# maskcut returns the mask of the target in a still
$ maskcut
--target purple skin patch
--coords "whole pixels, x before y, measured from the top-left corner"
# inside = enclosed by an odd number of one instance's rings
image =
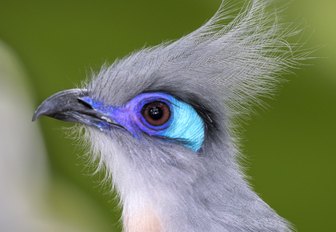
[[[170,100],[174,98],[168,94],[162,93],[145,93],[137,96],[130,101],[126,105],[118,106],[111,106],[105,105],[101,102],[93,100],[89,97],[82,97],[81,100],[85,102],[91,106],[94,110],[106,116],[106,118],[112,120],[126,129],[135,137],[139,137],[142,132],[152,136],[161,136],[164,130],[169,127],[171,120],[172,122],[173,115],[171,115],[169,120],[165,124],[161,126],[153,126],[148,123],[143,117],[141,112],[143,107],[150,102],[159,101],[166,103],[170,108],[172,104]],[[108,123],[104,123],[96,126],[100,129],[105,129],[109,128]]]

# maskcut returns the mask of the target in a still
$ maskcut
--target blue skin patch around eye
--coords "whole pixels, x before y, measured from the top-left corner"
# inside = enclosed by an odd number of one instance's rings
[[[170,99],[171,102],[172,120],[168,128],[161,132],[163,136],[174,139],[180,140],[185,143],[185,145],[195,151],[198,151],[201,147],[203,143],[204,139],[204,124],[201,118],[194,109],[194,108],[189,105],[172,97]]]
[[[179,141],[187,147],[196,152],[200,150],[204,141],[205,132],[204,123],[202,119],[191,105],[183,102],[166,93],[155,92],[153,93],[144,93],[137,96],[124,105],[122,106],[107,106],[100,102],[94,100],[89,97],[84,97],[80,99],[89,104],[94,109],[122,126],[130,132],[134,137],[138,138],[142,132],[152,136],[156,136],[173,140]],[[168,121],[162,125],[158,126],[150,125],[142,115],[142,110],[145,105],[157,101],[165,103],[170,109],[170,117]],[[96,126],[100,129],[105,129],[107,127],[101,128],[101,124]]]

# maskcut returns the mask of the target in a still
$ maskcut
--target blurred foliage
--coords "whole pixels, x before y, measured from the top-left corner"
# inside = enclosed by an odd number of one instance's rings
[[[287,77],[290,81],[281,86],[275,100],[267,100],[269,107],[255,115],[244,128],[243,137],[243,149],[248,160],[248,175],[253,177],[252,184],[264,200],[295,225],[299,231],[336,231],[336,223],[334,219],[336,206],[335,166],[336,158],[335,137],[336,99],[336,26],[336,2],[332,0],[293,0],[287,11],[289,20],[305,21],[310,38],[306,46],[310,47],[323,46],[314,55],[320,58],[310,61],[310,65]],[[145,0],[135,0],[119,1],[114,0],[80,1],[44,1],[40,0],[22,1],[14,0],[8,1],[0,0],[0,39],[13,48],[21,59],[26,69],[29,86],[34,94],[36,105],[52,93],[78,85],[89,76],[92,70],[97,71],[104,62],[110,63],[114,60],[144,46],[155,45],[161,42],[178,38],[194,30],[212,16],[220,4],[220,0],[173,0],[167,1]],[[69,220],[80,218],[81,209],[74,210],[66,199],[68,195],[80,191],[95,201],[95,207],[99,207],[106,222],[106,229],[101,231],[117,231],[119,214],[113,194],[108,193],[109,189],[101,190],[99,183],[100,177],[91,175],[82,156],[83,152],[73,141],[64,137],[63,122],[42,119],[41,123],[49,157],[49,161],[53,177],[49,203]],[[62,182],[73,187],[61,188]],[[67,189],[70,193],[59,190]],[[93,218],[91,223],[98,223]],[[89,211],[88,206],[82,208]]]

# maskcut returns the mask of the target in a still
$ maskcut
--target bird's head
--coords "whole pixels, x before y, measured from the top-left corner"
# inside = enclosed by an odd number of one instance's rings
[[[206,72],[199,67],[195,70],[190,68],[191,64],[182,64],[188,60],[200,59],[199,54],[173,53],[181,45],[177,43],[140,51],[123,60],[117,62],[110,67],[105,67],[83,88],[67,90],[59,92],[46,99],[35,112],[34,119],[43,115],[64,121],[80,123],[86,130],[85,137],[92,146],[95,154],[99,154],[100,158],[112,175],[116,185],[120,191],[131,181],[133,187],[137,185],[133,181],[144,184],[142,180],[150,182],[151,186],[155,186],[155,182],[166,182],[168,187],[179,181],[172,182],[172,178],[189,181],[196,177],[198,170],[204,168],[200,157],[207,157],[214,156],[210,150],[216,146],[222,148],[223,141],[228,138],[225,124],[226,116],[219,90],[215,81],[207,76]],[[186,184],[182,180],[179,184]],[[125,192],[131,191],[128,187]]]
[[[244,113],[247,106],[261,95],[269,92],[276,81],[274,77],[296,61],[291,48],[284,41],[293,34],[285,24],[274,23],[275,14],[268,14],[266,2],[255,0],[228,25],[221,24],[229,17],[224,12],[225,3],[210,21],[197,30],[177,41],[138,51],[108,67],[104,67],[84,88],[68,90],[57,93],[43,102],[36,111],[34,118],[44,115],[65,121],[76,122],[84,125],[88,142],[92,145],[93,153],[99,154],[102,161],[113,177],[114,182],[125,204],[132,198],[151,199],[176,199],[167,202],[176,203],[176,207],[186,204],[188,197],[194,198],[194,194],[213,195],[217,191],[219,195],[233,196],[226,204],[235,204],[236,191],[248,192],[248,187],[243,184],[240,172],[235,158],[236,150],[232,141],[231,120],[237,113]],[[203,204],[201,200],[196,204],[188,206],[189,210]],[[177,201],[178,196],[183,200]]]

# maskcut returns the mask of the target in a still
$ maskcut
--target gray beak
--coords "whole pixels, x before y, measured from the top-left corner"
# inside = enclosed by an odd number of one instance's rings
[[[32,120],[34,121],[43,116],[47,116],[56,119],[68,122],[75,122],[87,125],[97,127],[101,129],[108,127],[112,125],[121,127],[113,121],[109,119],[101,113],[97,111],[89,104],[81,99],[87,96],[87,90],[83,89],[71,89],[69,90],[61,91],[51,96],[44,101],[42,103],[37,109],[34,114]]]

